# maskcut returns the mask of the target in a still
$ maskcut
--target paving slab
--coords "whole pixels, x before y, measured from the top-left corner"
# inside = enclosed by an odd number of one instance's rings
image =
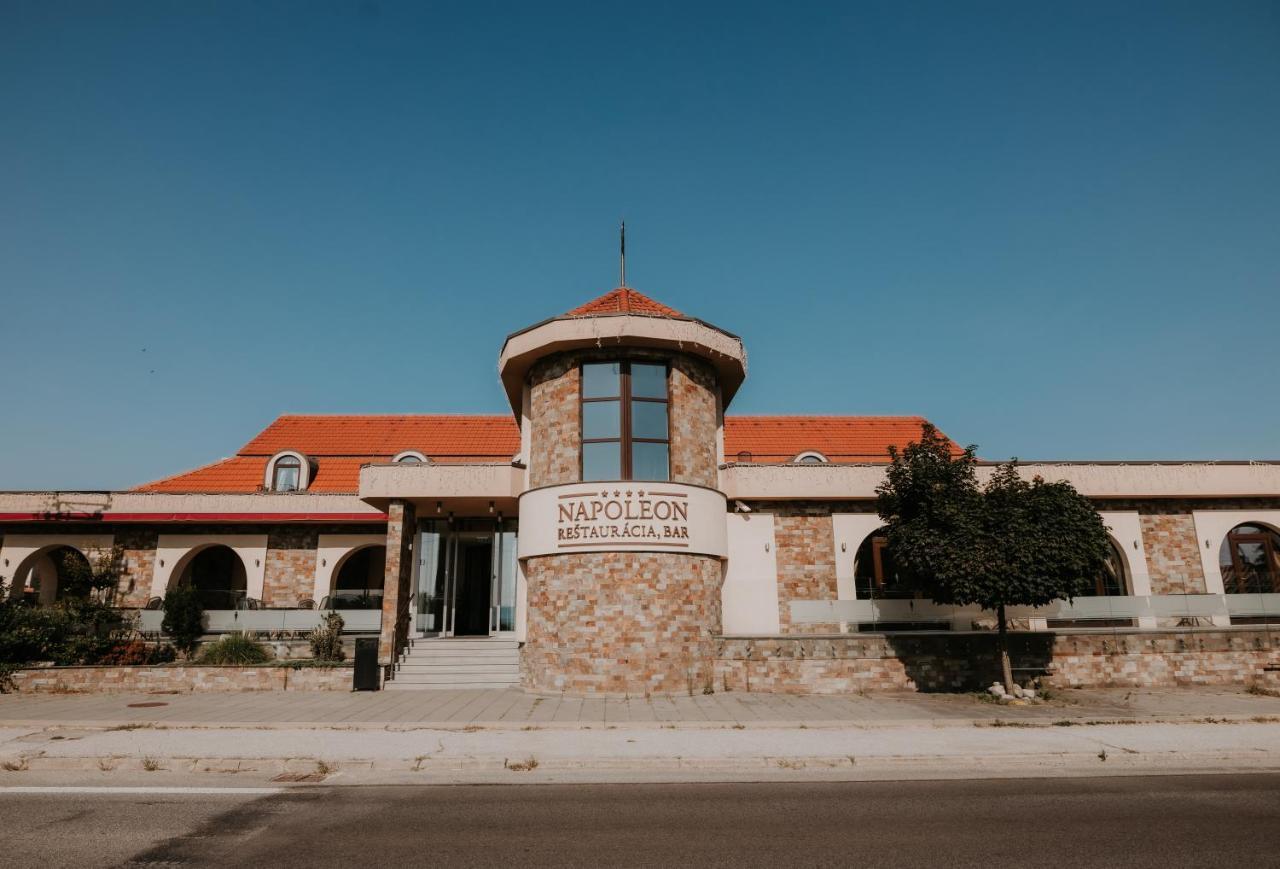
[[[275,727],[290,725],[319,727],[450,726],[480,725],[518,727],[529,725],[582,726],[644,724],[655,727],[712,727],[729,722],[749,726],[871,726],[907,722],[959,727],[975,721],[1050,722],[1060,720],[1100,720],[1151,721],[1231,718],[1280,717],[1280,698],[1226,688],[1187,688],[1160,690],[1104,689],[1056,692],[1048,703],[1019,707],[1001,706],[973,694],[780,695],[738,692],[712,694],[617,698],[589,698],[523,692],[517,689],[372,692],[259,692],[186,694],[0,695],[0,723],[109,726],[134,723],[174,726],[226,727],[239,724]]]

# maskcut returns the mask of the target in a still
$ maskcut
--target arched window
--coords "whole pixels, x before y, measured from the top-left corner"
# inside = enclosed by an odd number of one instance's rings
[[[285,455],[276,460],[272,474],[271,490],[278,492],[291,492],[299,490],[301,486],[301,461],[294,455]]]
[[[1280,593],[1280,533],[1259,523],[1247,523],[1236,526],[1228,533],[1220,549],[1219,560],[1225,592],[1231,594]]]
[[[799,453],[792,462],[800,464],[823,464],[829,461],[826,456],[819,452],[815,451],[807,451]]]
[[[397,464],[412,465],[424,464],[428,463],[428,459],[423,453],[413,450],[406,450],[397,454],[393,457],[392,462]]]

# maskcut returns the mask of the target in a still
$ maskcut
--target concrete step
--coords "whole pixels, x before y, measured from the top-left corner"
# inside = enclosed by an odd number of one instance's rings
[[[401,673],[386,684],[426,684],[455,685],[461,683],[480,683],[500,685],[517,684],[519,680],[519,674],[469,673],[447,673],[433,674],[411,673]]]
[[[455,648],[466,649],[489,648],[501,648],[516,649],[519,645],[517,640],[486,638],[428,638],[410,641],[410,649],[433,648]]]
[[[462,662],[447,664],[440,664],[409,662],[404,662],[396,669],[396,678],[400,678],[404,675],[413,674],[435,675],[465,673],[484,674],[497,674],[518,677],[519,673],[519,663]]]
[[[441,668],[476,665],[491,666],[511,668],[519,668],[519,658],[476,658],[404,658],[399,662],[401,666],[409,666]]]
[[[515,649],[482,649],[472,650],[450,649],[429,649],[415,648],[406,652],[403,657],[407,659],[437,660],[454,659],[478,659],[519,660],[519,652]]]
[[[384,684],[384,690],[405,691],[460,690],[499,690],[518,687],[518,682],[469,682],[447,683],[416,683],[391,681]]]

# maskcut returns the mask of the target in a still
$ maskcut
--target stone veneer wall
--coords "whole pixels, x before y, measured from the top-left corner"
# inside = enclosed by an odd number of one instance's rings
[[[1174,505],[1147,504],[1140,511],[1140,521],[1153,595],[1180,594],[1202,594],[1207,591],[1194,521],[1190,511]]]
[[[883,690],[972,690],[993,682],[997,671],[993,634],[931,635],[912,634],[823,637],[721,638],[717,639],[716,690],[828,694]],[[1183,685],[1235,685],[1280,687],[1280,635],[1264,629],[1189,629],[1122,633],[1011,634],[1011,656],[1019,678],[1047,671],[1049,684],[1065,687],[1167,687]]]
[[[14,672],[13,678],[16,690],[23,693],[103,693],[277,691],[348,691],[352,689],[353,675],[351,667],[328,667],[324,668],[173,666],[136,667],[120,666],[102,667],[79,667],[33,668]]]
[[[707,364],[691,357],[677,356],[671,362],[669,385],[670,470],[672,481],[714,488],[718,487],[718,464],[717,430],[720,423],[719,392],[713,369]]]
[[[779,617],[782,632],[789,634],[813,634],[830,633],[839,629],[835,623],[793,624],[790,618],[790,602],[805,600],[838,600],[833,514],[876,512],[871,502],[753,502],[749,506],[758,514],[772,514],[774,521],[774,541],[777,570]]]
[[[530,373],[530,455],[526,457],[531,488],[579,481],[580,475],[580,419],[578,405],[580,372],[574,354],[551,357],[535,364]]]
[[[261,601],[265,607],[294,607],[300,600],[313,598],[317,560],[318,530],[305,526],[280,526],[269,529],[264,571],[264,581]]]
[[[773,512],[774,520],[780,627],[785,633],[827,633],[836,629],[836,625],[820,623],[793,625],[790,618],[790,602],[794,600],[837,600],[833,524],[830,511],[822,506],[789,505]]]
[[[522,652],[523,686],[536,690],[642,696],[647,694],[701,692],[713,682],[716,634],[720,628],[721,562],[715,557],[668,553],[577,553],[528,559],[525,570],[528,586],[527,640]]]
[[[717,430],[720,414],[718,389],[712,367],[700,360],[684,355],[621,348],[612,352],[586,351],[555,355],[535,364],[530,373],[530,454],[528,461],[531,488],[573,482],[580,480],[580,366],[583,362],[625,359],[670,363],[669,394],[670,465],[672,481],[715,488],[718,481]]]
[[[144,607],[150,597],[155,566],[158,532],[150,528],[133,528],[123,527],[115,532],[115,542],[123,548],[124,568],[118,581],[116,604],[122,607]]]

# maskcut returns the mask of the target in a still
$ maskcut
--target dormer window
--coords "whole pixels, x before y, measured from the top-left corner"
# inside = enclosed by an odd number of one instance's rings
[[[301,464],[297,458],[291,456],[287,456],[277,460],[274,468],[272,482],[272,491],[285,492],[297,491],[300,486]]]
[[[798,464],[823,464],[829,461],[824,455],[816,451],[806,451],[797,455],[793,461]]]
[[[406,450],[396,454],[391,461],[396,464],[411,465],[428,464],[428,459],[423,453],[413,450]]]
[[[294,451],[284,451],[274,456],[268,463],[263,486],[270,491],[282,493],[302,491],[307,489],[314,469],[308,459],[301,453]]]

